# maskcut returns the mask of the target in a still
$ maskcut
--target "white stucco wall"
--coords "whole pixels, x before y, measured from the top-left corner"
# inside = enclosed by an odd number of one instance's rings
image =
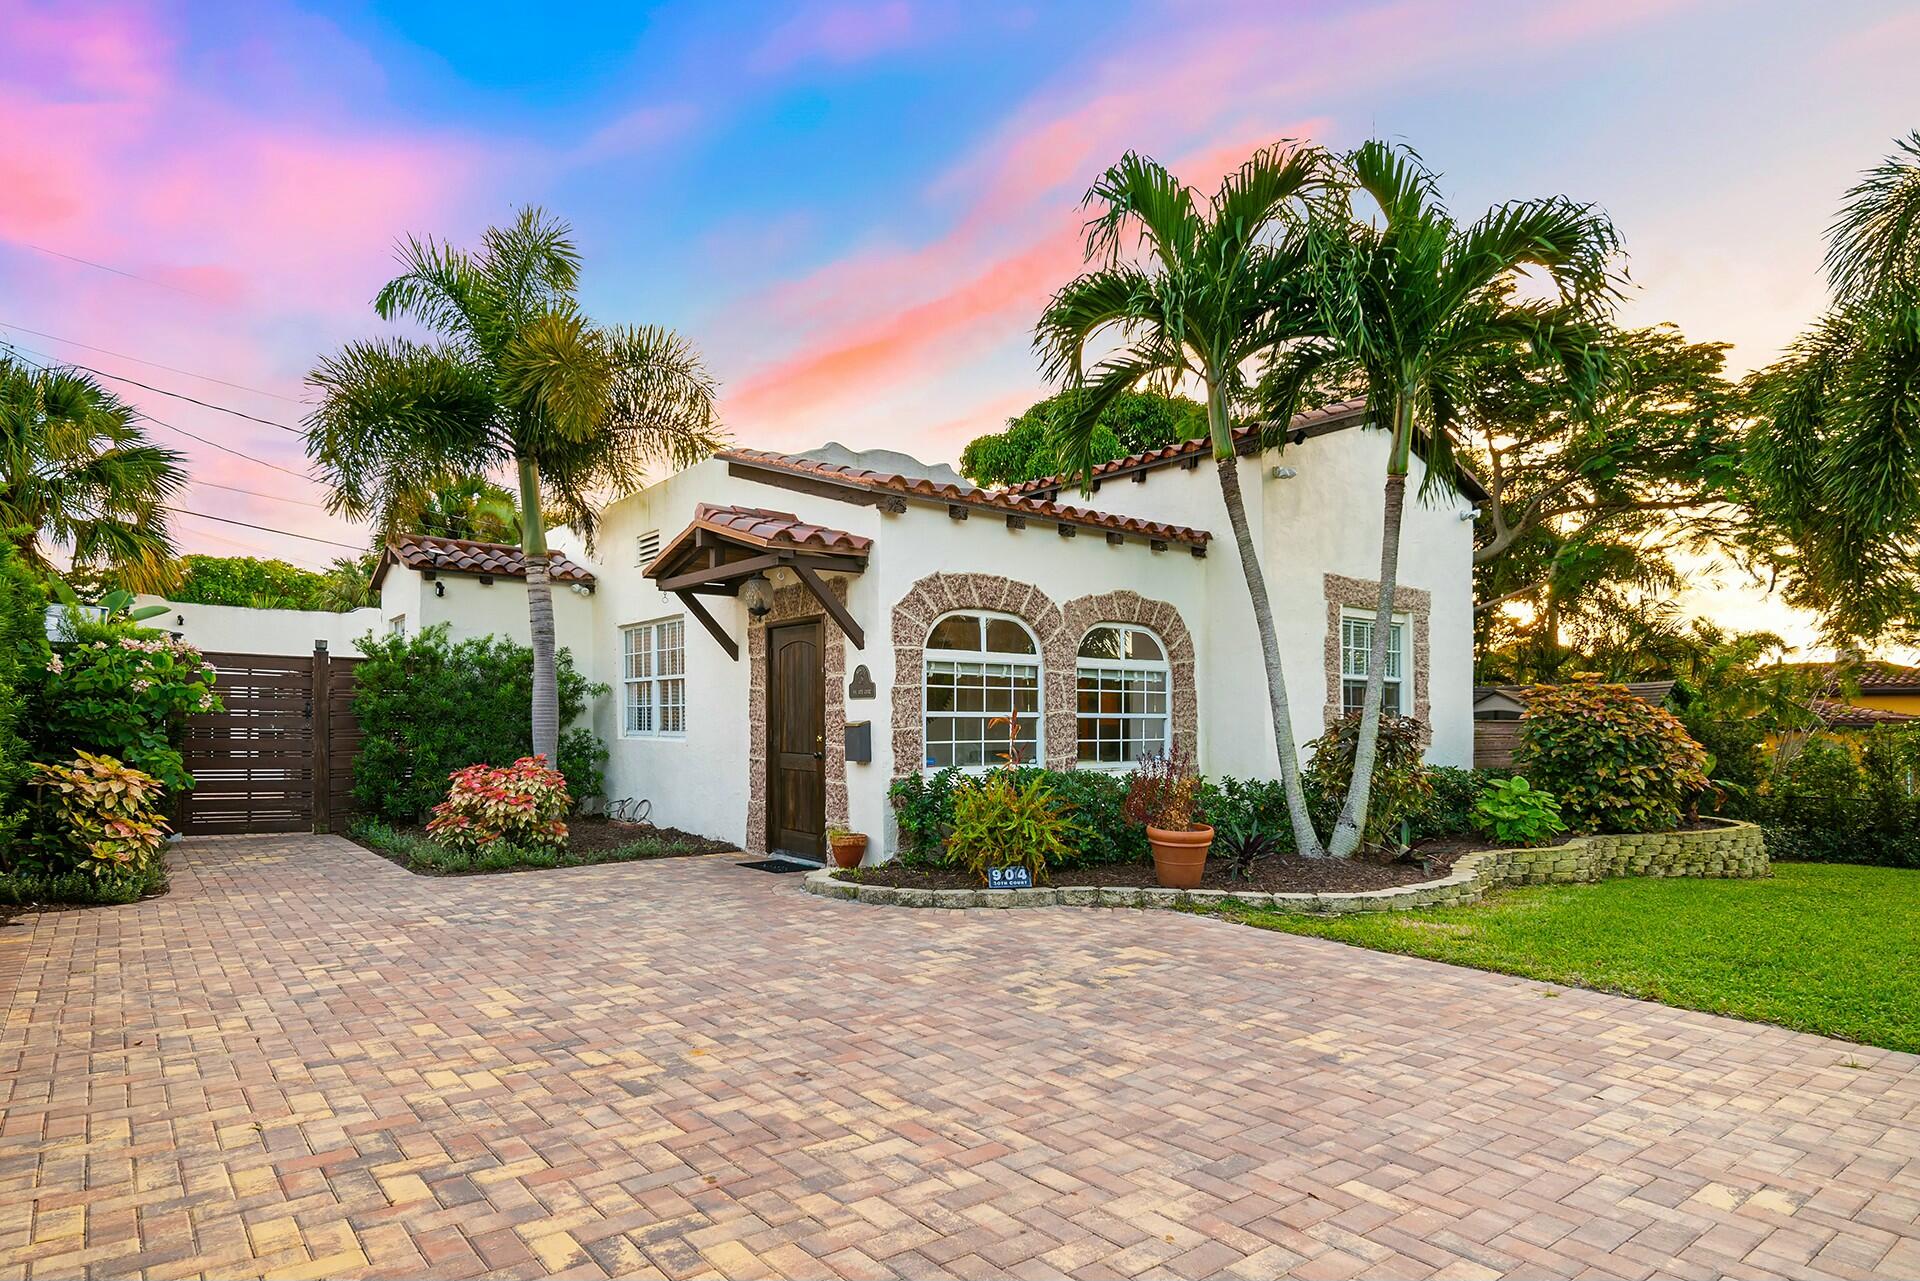
[[[139,606],[159,605],[172,612],[148,620],[145,625],[176,633],[204,652],[230,652],[284,656],[310,655],[317,641],[326,641],[332,654],[356,655],[355,638],[382,630],[382,611],[372,608],[341,612],[269,609],[173,602],[159,596],[141,595],[136,599]]]
[[[1239,464],[1242,492],[1248,496],[1249,524],[1261,554],[1287,682],[1295,739],[1302,744],[1322,733],[1328,693],[1325,658],[1327,614],[1324,574],[1378,581],[1383,488],[1389,439],[1385,432],[1358,428],[1334,432]],[[1062,501],[1210,530],[1215,540],[1207,558],[1209,623],[1199,679],[1203,730],[1211,771],[1272,776],[1275,758],[1263,669],[1246,586],[1211,458],[1190,471],[1174,465],[1149,472],[1139,484],[1123,476],[1085,498],[1068,491]],[[1408,483],[1398,583],[1432,593],[1428,688],[1433,739],[1426,757],[1433,764],[1470,765],[1472,755],[1472,523],[1459,517],[1471,504],[1448,489],[1429,502],[1418,497],[1425,469],[1416,458]],[[1294,469],[1291,480],[1271,477],[1276,464]]]
[[[404,619],[406,633],[416,635],[426,627],[445,624],[452,642],[482,635],[501,635],[525,646],[531,639],[524,579],[496,575],[490,584],[482,584],[477,576],[443,572],[433,581],[424,580],[419,572],[396,565],[390,567],[383,582],[376,632],[392,631],[395,620]],[[552,591],[557,645],[571,650],[582,672],[593,672],[597,666],[594,651],[597,633],[592,595],[577,593],[567,584],[555,584]]]

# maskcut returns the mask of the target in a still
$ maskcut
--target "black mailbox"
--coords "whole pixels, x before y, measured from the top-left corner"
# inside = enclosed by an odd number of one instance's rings
[[[869,763],[872,759],[871,721],[847,722],[845,729],[845,760],[851,763]]]

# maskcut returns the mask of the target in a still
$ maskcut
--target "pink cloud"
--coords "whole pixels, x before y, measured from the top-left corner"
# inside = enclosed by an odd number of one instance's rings
[[[1300,106],[1437,67],[1497,66],[1517,52],[1556,48],[1638,23],[1674,6],[1666,0],[1640,0],[1600,15],[1574,0],[1543,6],[1513,5],[1504,41],[1488,38],[1505,20],[1494,12],[1473,23],[1432,0],[1402,0],[1375,8],[1320,17],[1258,9],[1225,12],[1221,21],[1148,34],[1062,77],[1012,110],[1003,124],[929,184],[926,203],[945,217],[946,231],[917,242],[872,242],[745,301],[736,311],[773,322],[806,340],[747,372],[727,401],[731,420],[742,433],[782,435],[833,407],[869,402],[910,381],[934,378],[1024,335],[1050,292],[1080,268],[1080,197],[1098,170],[1132,146],[1160,155],[1180,177],[1206,194],[1253,150],[1282,138],[1330,137],[1333,123],[1324,115],[1301,119]]]
[[[805,61],[820,60],[838,64],[857,62],[910,42],[918,33],[914,7],[905,0],[890,0],[873,6],[841,3],[808,6],[773,31],[752,59],[753,65],[765,71],[777,71]]]

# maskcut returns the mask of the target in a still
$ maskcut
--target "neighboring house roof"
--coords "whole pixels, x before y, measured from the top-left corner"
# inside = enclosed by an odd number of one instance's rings
[[[1138,475],[1142,480],[1147,471],[1184,462],[1191,467],[1211,451],[1211,441],[1205,437],[1199,437],[1154,450],[1140,452],[1093,467],[1088,480],[1094,485],[1124,475]],[[1308,438],[1362,425],[1368,416],[1366,400],[1356,397],[1297,414],[1289,421],[1288,434],[1296,444]],[[1051,497],[1078,483],[1062,473],[1008,486],[1004,492]],[[1478,479],[1461,468],[1457,474],[1459,491],[1475,503],[1484,502],[1490,497]],[[1236,448],[1243,453],[1252,452],[1265,425],[1256,423],[1233,429]]]
[[[716,454],[733,468],[767,479],[770,475],[792,477],[796,488],[804,488],[830,496],[863,495],[855,501],[897,502],[902,511],[907,500],[947,505],[951,514],[962,516],[973,510],[995,511],[1008,517],[1010,523],[1032,519],[1072,527],[1104,530],[1116,542],[1130,535],[1155,543],[1179,543],[1202,555],[1212,535],[1202,530],[1062,504],[1041,499],[877,471],[756,449],[734,448]]]
[[[1829,728],[1870,728],[1877,725],[1907,723],[1920,721],[1919,715],[1878,708],[1860,706],[1833,699],[1811,699],[1806,706]]]
[[[1852,686],[1862,694],[1897,693],[1920,694],[1920,667],[1906,666],[1880,660],[1867,660],[1856,663],[1810,663],[1801,665],[1811,673],[1832,678],[1851,679]]]
[[[1523,685],[1474,686],[1473,701],[1476,717],[1489,711],[1524,707],[1526,693],[1532,687]],[[1676,682],[1670,680],[1626,682],[1625,687],[1636,696],[1652,704],[1659,705],[1665,702]]]
[[[525,578],[526,566],[522,549],[515,545],[415,534],[398,534],[388,541],[371,581],[377,590],[391,565],[397,564],[416,571]],[[548,574],[552,582],[594,584],[595,574],[557,552],[550,555]]]

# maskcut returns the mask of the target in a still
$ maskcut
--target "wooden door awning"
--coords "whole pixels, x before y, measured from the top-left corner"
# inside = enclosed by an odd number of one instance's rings
[[[858,649],[864,649],[864,631],[819,575],[826,573],[863,573],[873,541],[869,538],[804,522],[793,514],[763,509],[702,503],[696,510],[695,519],[675,537],[643,572],[663,591],[673,593],[733,660],[738,661],[739,647],[698,598],[703,595],[736,596],[746,580],[775,568],[789,568]]]

